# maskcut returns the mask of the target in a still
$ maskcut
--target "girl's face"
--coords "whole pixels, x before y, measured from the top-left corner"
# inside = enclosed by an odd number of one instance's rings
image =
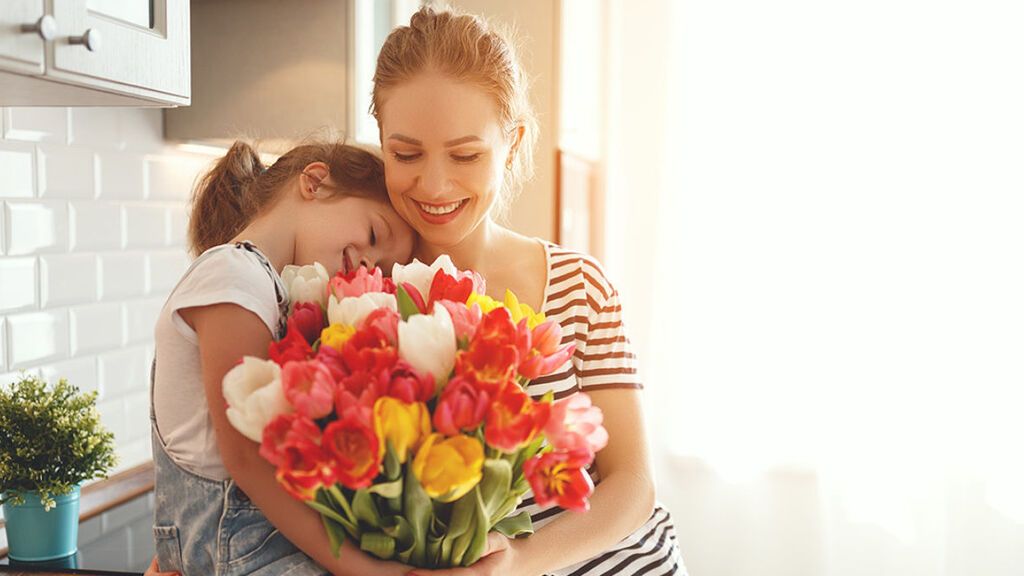
[[[372,269],[377,265],[389,276],[394,263],[405,263],[410,260],[415,241],[413,231],[388,203],[365,198],[351,196],[334,199],[321,199],[304,203],[302,218],[296,234],[294,261],[298,264],[309,264],[316,261],[322,263],[332,275],[339,271],[347,273],[362,264]]]
[[[458,82],[436,73],[424,73],[387,91],[380,112],[380,126],[388,192],[395,209],[416,231],[426,244],[442,248],[454,246],[471,234],[487,216],[502,188],[506,163],[510,157],[512,139],[502,128],[497,105],[485,91],[474,85]]]

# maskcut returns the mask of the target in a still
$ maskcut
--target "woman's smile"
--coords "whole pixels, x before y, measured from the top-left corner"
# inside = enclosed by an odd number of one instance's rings
[[[412,200],[412,203],[417,207],[419,215],[425,222],[432,224],[445,224],[455,219],[469,202],[469,198],[443,204],[429,203]]]

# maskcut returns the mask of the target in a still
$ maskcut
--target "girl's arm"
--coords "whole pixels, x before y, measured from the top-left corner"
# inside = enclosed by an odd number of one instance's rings
[[[253,313],[235,304],[218,304],[181,310],[180,314],[193,328],[198,336],[205,392],[223,463],[235,482],[285,537],[325,569],[338,576],[371,574],[394,575],[406,574],[410,567],[397,563],[377,560],[359,550],[347,540],[337,559],[333,555],[319,514],[287,493],[275,480],[275,469],[258,454],[258,445],[240,434],[229,422],[226,416],[226,404],[222,392],[222,378],[245,355],[266,358],[271,335],[265,324]]]
[[[653,513],[655,502],[654,485],[644,427],[640,391],[632,389],[603,389],[588,392],[594,404],[602,409],[609,440],[607,446],[597,453],[596,460],[601,480],[590,499],[591,509],[585,513],[565,512],[530,536],[509,541],[507,549],[501,550],[492,544],[493,554],[485,557],[469,568],[432,571],[418,570],[414,573],[435,576],[467,576],[473,574],[530,576],[544,574],[577,563],[605,552],[644,524]]]

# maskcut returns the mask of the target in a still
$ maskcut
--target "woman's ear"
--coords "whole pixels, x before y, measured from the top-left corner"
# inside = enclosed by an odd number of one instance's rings
[[[329,167],[324,162],[314,162],[307,165],[299,176],[300,190],[303,198],[307,200],[320,199],[328,196],[329,192],[321,187],[325,179],[329,177],[330,173]]]
[[[509,153],[505,163],[506,169],[511,170],[520,145],[525,133],[525,128],[523,125],[515,126],[510,133],[511,139],[512,140]]]

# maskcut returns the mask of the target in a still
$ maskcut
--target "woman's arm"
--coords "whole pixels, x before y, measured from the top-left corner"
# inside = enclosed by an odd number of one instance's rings
[[[633,389],[605,389],[588,392],[594,404],[602,409],[609,440],[607,446],[596,455],[601,480],[590,500],[591,508],[585,513],[565,512],[530,536],[510,541],[508,549],[496,551],[468,568],[433,571],[416,570],[415,574],[429,574],[433,576],[464,576],[479,574],[535,576],[577,563],[605,552],[644,524],[653,512],[655,503],[654,484],[644,426],[640,392]]]
[[[226,404],[222,392],[222,378],[245,355],[266,358],[271,336],[265,324],[253,313],[233,304],[219,304],[182,310],[182,316],[198,334],[205,392],[223,463],[237,484],[284,536],[324,568],[339,576],[373,574],[405,574],[410,567],[393,562],[385,562],[370,557],[347,541],[338,558],[333,555],[319,514],[287,493],[276,481],[274,468],[258,454],[258,445],[240,434],[229,422],[226,416]]]

